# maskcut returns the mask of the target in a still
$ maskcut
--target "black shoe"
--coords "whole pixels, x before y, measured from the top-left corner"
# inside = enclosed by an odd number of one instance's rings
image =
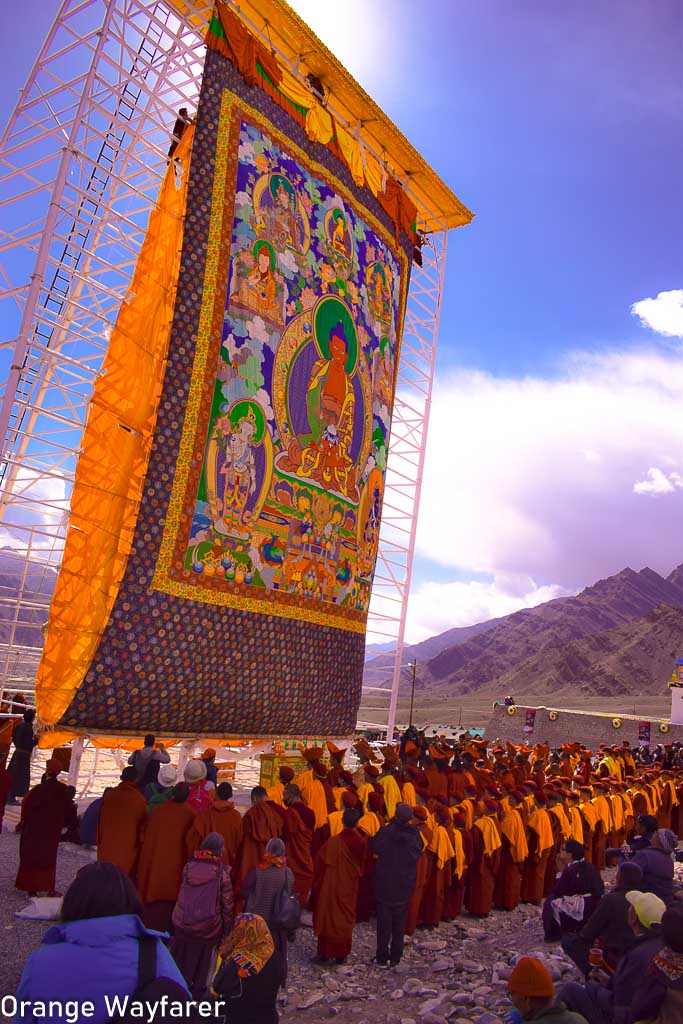
[[[376,957],[372,957],[371,964],[379,968],[387,968],[389,965],[387,959],[379,959]]]

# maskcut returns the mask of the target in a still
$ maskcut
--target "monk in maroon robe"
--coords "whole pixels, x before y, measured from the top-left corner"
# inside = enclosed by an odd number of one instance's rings
[[[181,886],[183,870],[188,860],[188,835],[194,823],[196,812],[187,802],[190,791],[187,783],[183,782],[174,786],[172,798],[158,806],[146,822],[137,875],[138,890],[144,906],[144,923],[149,928],[161,931],[171,931],[173,909]]]
[[[423,896],[421,910],[421,922],[429,928],[438,927],[444,916],[444,911],[446,895],[451,886],[453,869],[451,856],[444,857],[442,864],[439,859],[439,852],[431,849],[430,856],[434,862],[428,876]],[[450,843],[452,830],[450,813],[447,806],[440,804],[435,808],[435,817],[438,829],[443,828]]]
[[[313,860],[311,850],[311,845],[315,828],[315,813],[304,804],[299,787],[291,782],[284,787],[283,798],[286,809],[284,819],[282,836],[286,848],[287,866],[293,871],[295,891],[302,907],[307,906],[313,879]]]
[[[56,865],[60,837],[72,803],[68,788],[57,779],[62,766],[55,757],[47,761],[45,779],[28,793],[22,803],[20,825],[20,862],[15,884],[17,889],[27,891],[31,896],[44,891],[49,895],[55,895]]]
[[[359,818],[358,812],[352,809],[344,811],[342,832],[328,840],[317,854],[314,870],[313,929],[317,939],[317,955],[314,959],[315,963],[326,964],[330,962],[343,963],[351,951],[353,930],[356,919],[358,884],[366,855],[367,840],[355,827]]]
[[[500,861],[494,889],[494,904],[497,909],[514,910],[520,902],[523,867],[528,851],[526,839],[526,830],[523,818],[518,809],[524,798],[524,794],[518,790],[509,795],[509,814],[516,817],[509,822],[501,822],[501,840]]]
[[[454,871],[450,888],[447,893],[444,908],[444,917],[448,920],[459,916],[462,911],[468,876],[468,870],[473,858],[474,848],[471,830],[467,829],[465,815],[457,812],[453,817],[453,824],[460,834],[462,842],[464,858],[464,871],[459,879]]]
[[[428,847],[431,842],[433,833],[432,828],[427,824],[428,812],[424,806],[417,806],[413,811],[423,842],[423,850],[417,862],[416,871],[416,883],[409,904],[404,931],[408,935],[412,935],[420,920],[420,914],[424,892],[429,878],[429,874],[432,864],[430,860]]]
[[[134,877],[136,871],[143,830],[147,817],[147,802],[137,787],[137,770],[130,765],[122,771],[119,786],[105,790],[100,807],[97,830],[97,860],[113,863],[130,877]]]
[[[188,835],[188,855],[199,849],[202,842],[210,833],[216,833],[222,836],[224,840],[223,862],[227,867],[232,864],[242,839],[242,816],[234,806],[232,799],[233,792],[230,783],[224,782],[219,784],[216,790],[216,797],[211,806],[197,813]]]
[[[267,800],[267,791],[259,785],[251,790],[251,806],[242,819],[243,838],[235,858],[232,871],[232,878],[235,896],[238,897],[240,884],[251,870],[257,868],[264,860],[266,845],[271,838],[281,837],[284,817],[280,815],[271,802]]]
[[[468,912],[475,916],[487,916],[493,907],[493,892],[500,861],[500,835],[494,821],[498,814],[499,805],[495,799],[487,798],[484,802],[486,813],[476,820],[472,829],[473,847],[473,855],[468,877],[468,889],[466,895],[466,904]],[[488,833],[493,837],[490,844]],[[494,822],[495,832],[491,825]],[[493,848],[497,841],[497,847]]]

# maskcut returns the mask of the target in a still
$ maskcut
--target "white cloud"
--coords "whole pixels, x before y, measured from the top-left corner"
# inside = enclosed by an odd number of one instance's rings
[[[638,316],[644,324],[656,332],[666,336],[683,338],[683,289],[659,292],[656,298],[648,298],[635,303],[631,308],[632,313]]]
[[[673,472],[666,474],[657,467],[649,467],[645,479],[637,482],[633,486],[633,491],[638,494],[644,494],[653,496],[674,493],[677,488],[683,488],[683,478],[678,472]]]
[[[461,371],[444,378],[434,392],[417,540],[417,554],[440,565],[439,580],[448,566],[462,574],[491,574],[498,587],[488,593],[471,583],[455,589],[447,624],[476,620],[477,601],[489,600],[482,609],[490,615],[497,606],[500,581],[509,575],[572,592],[628,565],[636,569],[647,565],[664,574],[683,560],[680,522],[683,514],[683,491],[670,480],[683,452],[683,419],[680,415],[680,395],[683,391],[683,359],[651,351],[572,357],[560,378],[505,379],[474,371]],[[668,479],[675,492],[664,502],[644,502],[634,487],[646,467],[667,466]],[[434,632],[447,620],[434,609]],[[427,621],[421,612],[415,629]],[[430,570],[423,564],[422,577]]]
[[[527,577],[518,577],[497,579],[492,582],[482,582],[478,581],[441,583],[427,582],[411,593],[406,631],[406,642],[415,643],[454,627],[465,626],[510,614],[523,608],[534,606],[558,597],[567,596],[573,592],[557,586],[537,586],[533,580]]]

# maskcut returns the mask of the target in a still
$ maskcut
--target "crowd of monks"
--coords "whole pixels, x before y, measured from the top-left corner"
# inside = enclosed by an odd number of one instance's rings
[[[494,908],[511,911],[521,902],[539,905],[554,886],[562,844],[571,837],[586,847],[586,858],[602,870],[610,849],[620,847],[635,832],[638,815],[653,815],[661,828],[670,828],[683,838],[683,750],[667,760],[670,766],[637,764],[628,743],[593,753],[576,743],[551,752],[546,744],[530,747],[473,740],[453,746],[439,739],[424,749],[408,741],[400,752],[390,744],[381,748],[381,757],[362,739],[354,744],[360,764],[352,773],[345,766],[347,751],[333,744],[304,750],[298,773],[289,763],[279,766],[279,781],[269,789],[255,787],[250,808],[243,815],[233,806],[231,786],[222,783],[199,810],[186,783],[175,785],[168,799],[151,810],[134,781],[134,769],[126,769],[121,784],[105,793],[99,810],[98,859],[114,862],[136,881],[151,927],[168,927],[187,857],[211,831],[225,837],[225,861],[230,865],[238,908],[241,885],[250,871],[266,862],[266,845],[273,836],[283,839],[301,906],[310,907],[321,960],[342,959],[350,952],[354,923],[370,919],[374,911],[374,874],[377,862],[372,853],[372,837],[393,818],[398,803],[408,804],[423,843],[405,929],[409,935],[418,927],[433,928],[458,916],[464,907],[471,915],[485,916]]]

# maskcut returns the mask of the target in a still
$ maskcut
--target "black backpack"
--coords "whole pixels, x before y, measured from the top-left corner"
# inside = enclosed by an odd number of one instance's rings
[[[140,1024],[140,1014],[133,1015],[131,1011],[131,1003],[154,1004],[158,1009],[154,1019],[162,1021],[191,1021],[198,1020],[196,1011],[188,1012],[186,1004],[192,1000],[186,990],[177,982],[165,977],[157,977],[157,938],[150,936],[145,936],[138,939],[139,950],[138,957],[138,972],[136,989],[128,999],[124,1013],[111,1019],[109,1024]],[[160,1002],[163,996],[167,997],[166,1011],[162,1011]],[[180,1003],[183,1007],[182,1015],[174,1005]],[[171,1013],[171,1006],[175,1012]]]

